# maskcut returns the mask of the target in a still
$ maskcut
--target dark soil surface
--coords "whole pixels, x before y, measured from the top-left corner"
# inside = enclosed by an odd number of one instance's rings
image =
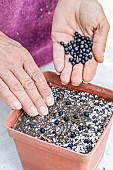
[[[28,116],[24,111],[24,113],[19,119],[16,129],[17,130],[26,134],[27,134],[44,141],[72,150],[76,152],[85,154],[91,152],[92,149],[96,144],[101,135],[109,122],[113,112],[113,102],[108,102],[103,99],[99,98],[97,95],[93,95],[85,92],[79,92],[72,90],[68,90],[64,88],[60,88],[52,86],[50,86],[54,95],[55,103],[53,106],[49,107],[49,114],[45,116],[40,116],[32,117]]]

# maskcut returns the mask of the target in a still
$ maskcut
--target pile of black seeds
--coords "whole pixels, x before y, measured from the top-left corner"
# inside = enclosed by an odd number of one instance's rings
[[[69,53],[72,57],[69,58],[69,63],[70,61],[73,66],[75,66],[73,65],[80,63],[84,64],[90,59],[92,59],[92,55],[90,54],[92,51],[92,47],[93,43],[92,42],[88,36],[83,36],[77,32],[75,32],[74,36],[74,40],[72,40],[68,43],[66,44],[62,41],[59,43],[64,47],[65,55],[69,55]]]
[[[16,129],[17,130],[34,137],[62,147],[70,149],[78,153],[82,153],[85,154],[89,153],[96,144],[97,142],[111,118],[113,110],[113,102],[108,102],[103,99],[98,97],[97,95],[93,95],[86,92],[79,92],[72,90],[68,90],[64,88],[60,88],[50,85],[55,99],[55,103],[53,106],[49,107],[49,113],[47,116],[43,116],[29,117],[25,112],[19,119]]]

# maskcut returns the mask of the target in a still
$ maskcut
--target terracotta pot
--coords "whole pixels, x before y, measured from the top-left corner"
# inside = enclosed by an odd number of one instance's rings
[[[104,152],[109,133],[113,117],[111,119],[109,123],[98,141],[96,145],[91,152],[87,154],[83,154],[77,153],[73,151],[45,142],[20,132],[19,132],[12,128],[14,128],[18,121],[18,118],[22,115],[22,111],[13,110],[6,119],[5,122],[5,127],[7,128],[9,135],[13,138],[16,145],[21,162],[24,170],[94,170],[97,166]],[[62,85],[60,81],[59,76],[52,72],[45,72],[44,74],[48,82],[52,82],[55,86],[63,87],[80,91],[85,91],[89,93],[96,94],[100,97],[105,99],[109,101],[113,101],[113,91],[105,88],[90,84],[86,85],[87,84],[82,84],[78,87],[75,87],[70,84],[66,86]]]

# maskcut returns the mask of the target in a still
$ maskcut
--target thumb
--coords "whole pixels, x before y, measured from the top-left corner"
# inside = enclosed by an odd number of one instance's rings
[[[104,54],[106,46],[106,42],[107,40],[108,34],[110,27],[110,26],[107,20],[103,20],[102,23],[100,23],[97,27],[96,31],[94,32],[93,45],[92,49],[93,51],[94,56],[98,63],[99,61],[99,63],[103,62],[104,58]]]

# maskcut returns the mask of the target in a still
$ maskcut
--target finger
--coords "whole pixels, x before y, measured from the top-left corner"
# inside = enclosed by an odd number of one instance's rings
[[[13,69],[15,77],[19,80],[24,88],[24,89],[32,101],[36,107],[39,113],[39,114],[43,115],[47,115],[48,113],[48,109],[44,101],[38,91],[34,82],[25,71],[25,70],[22,69],[24,68],[18,68],[20,69],[16,69],[15,72]]]
[[[83,82],[85,83],[89,83],[94,77],[96,73],[96,71],[98,64],[94,57],[91,58],[93,59],[89,59],[85,64],[83,71]]]
[[[94,56],[98,62],[103,62],[104,52],[105,52],[106,44],[107,39],[110,26],[109,28],[109,24],[107,20],[103,20],[98,26],[95,32],[94,33],[93,46],[92,50],[93,48],[93,52]]]
[[[63,48],[59,43],[55,42],[54,44],[53,42],[53,59],[55,68],[57,72],[62,72],[62,71],[64,67],[64,49]]]
[[[77,86],[79,86],[82,82],[82,78],[83,66],[80,62],[79,64],[77,64],[73,67],[72,76],[71,74],[71,79],[72,85]]]
[[[72,65],[69,61],[70,55],[66,55],[65,58],[65,65],[60,77],[62,83],[64,84],[68,84],[70,81],[71,74],[72,70]]]
[[[19,101],[15,96],[9,89],[8,87],[0,77],[0,98],[2,98],[3,99],[6,104],[7,102],[7,105],[13,109],[15,109],[20,110],[22,107],[21,103]]]
[[[22,105],[22,109],[23,107],[24,111],[31,116],[35,116],[39,114],[36,108],[31,100],[28,96],[27,94],[18,80],[11,72],[6,72],[8,73],[4,74],[2,78],[5,83],[9,88],[10,90],[16,97],[20,102]],[[9,78],[10,76],[10,80]]]
[[[36,87],[37,87],[40,94],[45,101],[48,106],[50,106],[54,104],[54,100],[51,89],[49,87],[45,79],[43,74],[41,73],[40,69],[39,69],[29,53],[27,51],[27,57],[24,63],[24,68],[27,73],[30,77],[35,83]]]

